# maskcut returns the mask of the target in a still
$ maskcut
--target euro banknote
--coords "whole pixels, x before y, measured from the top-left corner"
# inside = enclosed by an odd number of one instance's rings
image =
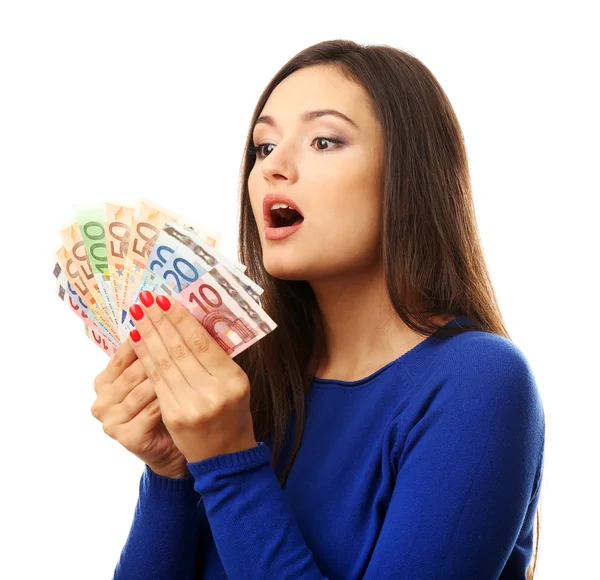
[[[97,204],[74,205],[76,217],[60,229],[62,244],[56,251],[56,261],[54,265],[55,293],[83,323],[85,336],[111,357],[135,326],[128,309],[138,301],[142,289],[171,297],[181,303],[208,331],[229,356],[234,357],[276,328],[276,324],[260,306],[261,288],[245,274],[245,266],[223,255],[220,250],[221,236],[211,229],[143,198],[139,198],[134,206],[111,201]]]

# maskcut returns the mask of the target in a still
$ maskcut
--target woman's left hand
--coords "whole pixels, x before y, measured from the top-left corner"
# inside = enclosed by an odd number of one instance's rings
[[[248,376],[227,354],[195,317],[181,304],[164,296],[155,297],[150,291],[140,293],[142,305],[132,305],[130,312],[135,321],[136,330],[130,331],[133,347],[154,387],[162,414],[162,419],[174,442],[189,463],[193,463],[222,454],[245,450],[256,446],[250,409],[250,386]],[[135,343],[137,329],[141,340]]]

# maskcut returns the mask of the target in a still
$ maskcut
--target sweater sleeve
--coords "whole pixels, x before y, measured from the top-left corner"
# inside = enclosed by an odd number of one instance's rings
[[[415,397],[414,421],[407,425],[400,417],[392,427],[397,429],[399,445],[391,451],[399,472],[380,534],[363,578],[367,580],[386,578],[433,580],[498,579],[515,542],[539,482],[544,433],[543,411],[533,379],[525,362],[510,351],[472,358],[465,352],[451,363],[452,375],[425,397]],[[260,442],[255,448],[187,464],[194,478],[194,488],[203,497],[207,515],[220,558],[228,577],[239,579],[317,580],[325,578],[305,541],[270,463],[270,449]]]
[[[113,580],[161,580],[165,578],[177,578],[183,580],[194,580],[196,572],[196,548],[199,537],[207,531],[208,525],[202,500],[194,490],[194,479],[191,475],[181,479],[171,478],[155,474],[147,464],[140,480],[139,495],[131,528],[114,573]]]
[[[223,566],[228,577],[238,580],[250,579],[255,580],[276,578],[280,580],[317,579],[325,578],[317,567],[313,555],[304,539],[290,507],[284,495],[275,472],[270,464],[271,451],[263,441],[257,446],[247,450],[221,455],[198,462],[186,464],[195,480],[194,485],[196,491],[202,495],[212,534]]]

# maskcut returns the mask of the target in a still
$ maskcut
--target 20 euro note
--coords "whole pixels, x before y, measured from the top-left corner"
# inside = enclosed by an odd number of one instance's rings
[[[179,225],[169,220],[158,235],[147,262],[140,284],[132,297],[132,302],[137,302],[140,292],[148,290],[170,296],[181,293],[186,288],[212,269],[218,262],[214,254],[219,254],[216,250],[206,245],[201,235],[190,231]],[[229,272],[247,295],[258,303],[258,297],[262,289],[236,268],[233,264]],[[127,332],[135,327],[130,313],[126,314],[121,333],[121,339],[125,338]]]
[[[203,272],[207,271],[203,264],[194,255],[190,255],[190,251],[168,235],[163,228],[157,238],[149,257],[139,285],[131,297],[132,303],[137,302],[142,291],[149,290],[159,294],[170,296],[178,293],[192,281],[197,280]],[[134,328],[134,323],[130,312],[128,311],[123,322],[120,332],[120,337],[123,341],[129,332]]]
[[[163,228],[166,233],[186,247],[203,260],[207,264],[212,267],[219,263],[223,264],[229,272],[254,300],[258,302],[260,296],[264,291],[260,286],[244,274],[245,266],[231,260],[221,253],[218,248],[212,247],[205,242],[202,238],[193,231],[186,231],[179,223],[168,221]]]

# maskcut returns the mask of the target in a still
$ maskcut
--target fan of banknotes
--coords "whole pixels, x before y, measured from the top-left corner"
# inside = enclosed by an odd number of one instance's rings
[[[74,205],[76,218],[60,229],[62,243],[56,252],[54,271],[57,294],[83,322],[85,335],[111,357],[134,326],[128,308],[138,301],[139,293],[145,289],[171,297],[183,304],[232,358],[278,327],[259,305],[263,290],[244,274],[245,266],[224,257],[219,250],[221,238],[219,234],[140,197],[134,207],[110,202],[97,205]]]

